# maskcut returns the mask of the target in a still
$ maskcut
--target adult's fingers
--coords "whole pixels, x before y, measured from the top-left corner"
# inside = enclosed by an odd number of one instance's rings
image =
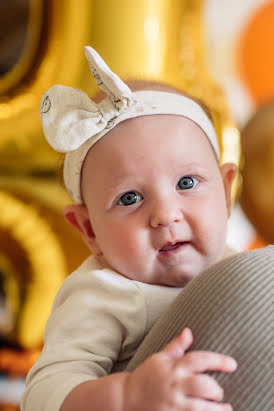
[[[162,351],[162,353],[167,354],[169,358],[173,359],[177,359],[183,356],[185,352],[191,345],[193,341],[193,335],[190,329],[189,328],[185,328],[178,337],[174,338]]]
[[[211,370],[214,371],[229,372],[234,372],[237,368],[237,363],[234,358],[229,356],[213,352],[207,351],[193,351],[187,353],[180,362],[180,366],[181,365],[191,373],[200,373]]]

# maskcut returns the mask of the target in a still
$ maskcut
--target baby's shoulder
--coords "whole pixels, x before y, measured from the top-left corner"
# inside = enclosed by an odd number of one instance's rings
[[[140,288],[136,286],[135,282],[108,268],[102,267],[94,257],[90,256],[74,271],[65,279],[58,292],[55,299],[55,305],[60,305],[65,300],[73,296],[80,295],[83,297],[85,295],[94,295],[97,299],[102,298],[107,298],[111,299],[120,298],[120,299],[132,297],[137,294],[141,293]]]

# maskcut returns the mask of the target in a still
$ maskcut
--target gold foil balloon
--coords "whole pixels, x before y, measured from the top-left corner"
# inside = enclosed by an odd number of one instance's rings
[[[45,323],[50,311],[51,305],[55,294],[65,277],[66,271],[66,266],[61,248],[58,240],[53,231],[44,219],[40,217],[36,209],[32,206],[26,204],[13,196],[0,190],[0,231],[2,234],[1,253],[5,255],[9,265],[5,263],[2,269],[6,277],[7,289],[11,289],[10,295],[7,293],[8,300],[12,306],[16,301],[16,326],[17,330],[13,332],[14,336],[23,347],[28,348],[39,345],[42,339]],[[13,243],[13,249],[21,247],[21,260],[24,260],[25,270],[21,267],[12,258],[12,254],[8,253],[8,248]],[[13,284],[20,284],[21,293],[19,293],[18,287],[7,287]],[[9,266],[17,267],[12,270]],[[6,237],[7,244],[3,243]],[[16,258],[20,261],[20,257]],[[14,288],[13,295],[11,293]]]
[[[0,270],[4,275],[7,303],[12,309],[13,321],[12,328],[6,336],[7,339],[13,338],[24,348],[41,347],[44,328],[55,295],[66,276],[76,268],[89,254],[88,250],[81,240],[79,235],[67,224],[61,214],[62,207],[70,201],[68,195],[57,181],[45,179],[20,177],[15,180],[0,178],[0,184],[5,190],[9,189],[9,193],[4,190],[0,191],[0,204],[1,208],[0,223]]]
[[[23,3],[28,4],[28,11],[27,34],[23,52],[18,61],[10,71],[0,76],[0,171],[5,174],[17,172],[22,173],[43,170],[52,170],[59,166],[59,156],[51,149],[42,136],[42,131],[40,121],[40,99],[45,90],[54,84],[58,83],[81,88],[84,70],[84,63],[83,46],[90,42],[90,25],[92,1],[88,0],[50,0],[46,1],[40,0],[27,0]],[[0,24],[5,18],[5,14],[0,14]],[[0,53],[3,46],[0,42]]]
[[[258,110],[245,127],[242,132],[242,142],[244,165],[242,172],[243,178],[243,182],[241,198],[241,203],[245,212],[260,234],[267,242],[274,243],[274,102]]]

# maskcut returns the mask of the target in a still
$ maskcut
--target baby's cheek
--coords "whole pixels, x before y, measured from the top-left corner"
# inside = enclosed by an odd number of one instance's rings
[[[137,229],[135,230],[119,230],[118,232],[116,244],[117,248],[117,253],[121,255],[123,252],[123,258],[128,261],[134,264],[134,260],[142,257],[144,251],[147,247],[147,243],[145,239],[139,233]]]
[[[200,213],[199,219],[196,220],[196,232],[200,243],[203,244],[203,248],[205,248],[210,252],[214,252],[214,248],[222,248],[225,241],[227,229],[227,221],[226,210],[222,207],[216,207],[216,203],[215,205],[214,202],[203,208],[203,212]]]
[[[117,226],[119,227],[113,227],[112,231],[110,232],[109,233],[109,237],[107,241],[108,249],[118,256],[122,257],[126,259],[131,257],[130,256],[135,250],[135,246],[136,242],[135,241],[134,234],[129,231],[125,228],[121,227]]]
[[[216,259],[219,259],[221,255],[222,255],[226,244],[227,232],[228,219],[225,210],[219,210],[219,214],[218,212],[216,212],[214,224],[212,226],[211,235],[210,233],[211,250]]]

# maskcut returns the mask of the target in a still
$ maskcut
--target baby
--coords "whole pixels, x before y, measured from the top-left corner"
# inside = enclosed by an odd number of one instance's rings
[[[97,104],[82,91],[62,86],[54,86],[42,97],[41,112],[43,128],[47,140],[57,151],[66,152],[64,168],[64,181],[76,204],[68,205],[64,211],[65,219],[77,229],[93,254],[72,274],[67,278],[58,293],[45,331],[43,352],[27,377],[27,387],[20,406],[22,411],[115,410],[119,411],[232,410],[231,405],[222,403],[223,390],[212,377],[203,373],[210,370],[232,373],[237,367],[233,358],[215,352],[197,351],[185,353],[194,341],[191,330],[187,328],[162,351],[152,356],[131,373],[125,371],[126,365],[156,321],[185,285],[200,273],[222,258],[225,250],[228,217],[230,212],[230,193],[236,165],[226,163],[219,167],[219,151],[217,138],[211,121],[200,105],[193,99],[177,93],[151,90],[133,92],[108,67],[92,48],[86,46],[85,51],[94,77],[101,88],[108,96]]]

